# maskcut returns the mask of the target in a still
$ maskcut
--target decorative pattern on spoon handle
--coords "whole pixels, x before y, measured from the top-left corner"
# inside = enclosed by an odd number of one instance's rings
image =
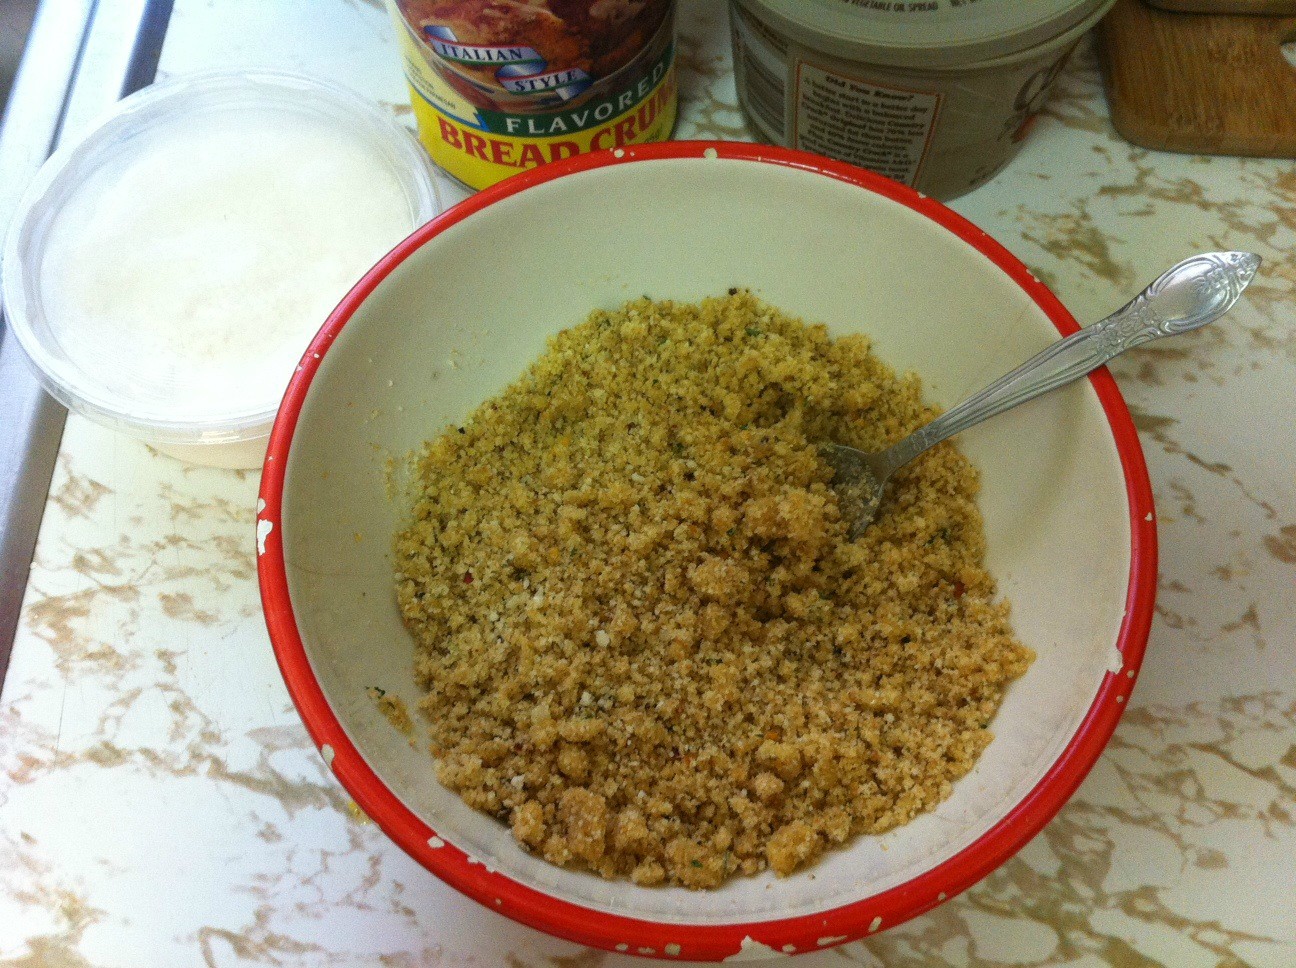
[[[1188,259],[1171,268],[1125,306],[1091,328],[1101,330],[1101,346],[1108,359],[1158,338],[1190,331],[1209,323],[1231,307],[1254,276],[1259,264],[1257,257],[1241,252],[1204,253]]]

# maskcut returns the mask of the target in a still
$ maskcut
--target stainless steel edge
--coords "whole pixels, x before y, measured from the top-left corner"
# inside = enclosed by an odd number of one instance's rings
[[[0,127],[0,237],[6,230],[27,183],[59,143],[76,138],[121,97],[153,81],[173,0],[44,0],[38,10]],[[9,337],[0,315],[0,689],[3,685],[67,412],[41,390],[15,340]]]

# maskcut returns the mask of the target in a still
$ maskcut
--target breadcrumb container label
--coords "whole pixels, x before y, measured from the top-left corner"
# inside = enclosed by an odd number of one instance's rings
[[[478,0],[387,0],[398,34],[420,138],[437,164],[470,188],[483,188],[519,171],[582,153],[669,138],[677,116],[673,0]]]

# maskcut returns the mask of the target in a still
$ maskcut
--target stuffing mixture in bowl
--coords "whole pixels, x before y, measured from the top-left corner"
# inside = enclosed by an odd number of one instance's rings
[[[417,643],[416,675],[439,780],[473,807],[506,822],[523,847],[556,864],[648,885],[717,886],[734,874],[791,873],[852,836],[888,831],[937,806],[992,740],[988,727],[1010,682],[1024,673],[1034,654],[1017,640],[986,569],[975,470],[953,444],[944,443],[898,473],[877,522],[851,543],[818,441],[879,449],[934,417],[914,376],[897,377],[858,335],[836,339],[739,291],[695,305],[638,300],[564,331],[517,382],[428,445],[418,462],[414,514],[395,542],[398,604]]]

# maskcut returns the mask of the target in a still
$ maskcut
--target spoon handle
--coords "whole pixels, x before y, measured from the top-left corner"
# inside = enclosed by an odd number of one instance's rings
[[[1243,252],[1218,252],[1196,255],[1170,268],[1126,305],[1109,316],[1053,344],[1012,371],[882,453],[892,468],[898,468],[934,445],[986,419],[1081,378],[1123,352],[1153,340],[1197,329],[1221,316],[1234,305],[1262,262],[1258,256]]]

